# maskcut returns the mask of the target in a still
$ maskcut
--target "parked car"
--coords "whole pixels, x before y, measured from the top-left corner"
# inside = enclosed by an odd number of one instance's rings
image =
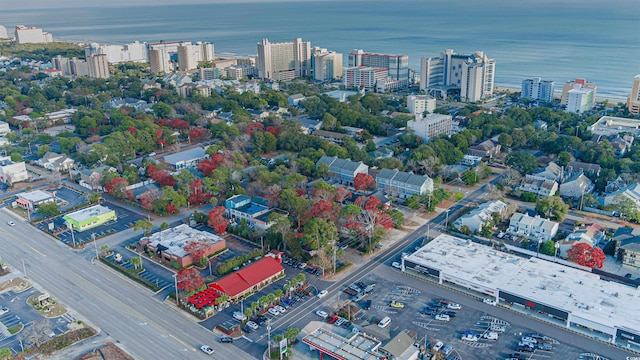
[[[238,311],[237,311],[233,313],[233,318],[239,321],[243,321],[246,320],[246,316],[242,313]]]
[[[438,312],[436,310],[429,308],[424,308],[421,312],[421,314],[426,315],[434,315]]]
[[[348,247],[348,245],[346,244],[338,244],[338,248],[342,250],[346,250]]]
[[[343,292],[349,295],[350,295],[354,296],[358,294],[356,291],[350,288],[346,288]]]
[[[280,314],[280,313],[277,309],[273,308],[271,308],[267,311],[271,314],[275,316],[281,315]]]
[[[390,304],[391,307],[396,308],[400,308],[400,309],[405,307],[405,304],[401,302],[398,302],[394,300],[392,300]]]
[[[456,312],[454,311],[444,311],[440,313],[450,316],[452,318],[456,316]]]
[[[223,343],[233,343],[233,338],[231,337],[222,337],[218,339],[218,342]]]
[[[450,317],[448,315],[442,314],[437,314],[435,317],[436,320],[443,321],[450,321]]]
[[[498,340],[498,333],[496,332],[487,332],[482,335],[482,336],[484,339],[491,340]]]
[[[328,313],[327,312],[320,310],[318,310],[314,313],[324,319],[326,319],[328,317]]]
[[[214,350],[210,347],[206,345],[202,345],[200,348],[201,350],[202,351],[208,355],[212,355],[214,352]]]
[[[341,317],[334,315],[332,315],[328,321],[328,324],[333,324]]]
[[[478,341],[478,337],[474,335],[470,334],[466,334],[462,335],[461,339],[467,341],[473,342],[477,342]]]
[[[521,338],[521,342],[525,343],[536,344],[537,344],[538,340],[536,338],[529,336],[525,336]]]
[[[516,349],[517,351],[524,352],[534,352],[535,350],[535,348],[529,344],[525,343],[519,343]]]
[[[521,360],[525,360],[529,357],[528,356],[520,353],[512,353],[507,356],[507,357],[511,359]]]
[[[323,290],[321,291],[317,294],[318,299],[319,298],[321,298],[327,295],[328,293],[328,291],[327,290]]]
[[[552,345],[548,343],[539,342],[538,344],[537,342],[537,348],[541,350],[548,351],[552,351],[553,349]]]
[[[352,323],[350,321],[346,321],[342,323],[341,326],[342,327],[345,329],[347,329],[352,326]]]
[[[256,323],[252,321],[248,321],[250,322],[247,322],[246,326],[247,326],[253,330],[255,331],[256,330],[259,328],[259,325]]]
[[[336,326],[341,326],[344,322],[348,321],[347,320],[341,317],[340,316],[334,324]]]
[[[369,310],[371,306],[372,301],[370,300],[366,300],[364,303],[362,308],[365,310]]]
[[[398,262],[393,262],[392,265],[392,267],[399,269],[403,268],[402,267],[400,263]]]
[[[453,347],[449,345],[445,345],[442,349],[442,353],[446,355],[450,354],[453,350]]]
[[[0,307],[0,316],[5,314],[9,312],[9,309],[6,307]]]
[[[274,306],[275,309],[280,313],[281,313],[281,314],[286,312],[286,309],[283,307],[279,305]]]
[[[485,298],[484,300],[483,298],[483,303],[493,306],[496,306],[496,301],[493,299]]]
[[[489,329],[491,330],[491,331],[504,333],[506,330],[506,326],[502,325],[492,324]]]
[[[444,345],[442,341],[438,341],[433,345],[432,350],[434,352],[436,352],[443,348]]]
[[[459,304],[455,303],[448,303],[447,306],[448,309],[458,310],[462,308],[461,307]]]
[[[247,333],[252,333],[254,330],[245,324],[246,325],[242,327],[242,330]]]

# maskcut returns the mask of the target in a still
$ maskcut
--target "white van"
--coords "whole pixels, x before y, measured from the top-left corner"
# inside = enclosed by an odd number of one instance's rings
[[[384,328],[388,327],[389,326],[391,322],[391,318],[387,316],[388,317],[384,317],[378,324],[379,327]]]

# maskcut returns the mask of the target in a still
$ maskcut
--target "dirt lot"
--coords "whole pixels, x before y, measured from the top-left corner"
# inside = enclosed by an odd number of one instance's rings
[[[113,343],[109,342],[103,347],[81,357],[77,360],[135,360],[119,348]]]

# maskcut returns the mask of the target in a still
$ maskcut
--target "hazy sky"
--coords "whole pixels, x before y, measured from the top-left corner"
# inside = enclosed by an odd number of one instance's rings
[[[13,10],[22,9],[55,8],[82,7],[125,6],[138,5],[142,6],[151,5],[168,5],[187,4],[210,3],[226,3],[231,2],[242,3],[260,2],[311,1],[339,1],[337,0],[247,0],[107,0],[109,1],[101,0],[28,0],[24,1],[14,0],[0,0],[0,9]],[[0,12],[0,20],[3,18]],[[366,1],[364,0],[356,0],[359,1]]]

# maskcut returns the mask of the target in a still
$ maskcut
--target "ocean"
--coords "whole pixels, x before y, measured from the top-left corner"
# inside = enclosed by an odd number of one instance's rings
[[[597,84],[599,96],[622,99],[631,91],[633,76],[640,74],[640,14],[637,0],[612,0],[607,2],[596,0],[377,0],[357,1],[258,2],[229,2],[213,4],[58,8],[52,9],[0,10],[0,23],[10,31],[17,24],[37,26],[52,33],[55,39],[62,40],[113,43],[140,41],[150,42],[178,40],[209,41],[215,44],[216,53],[256,54],[256,43],[265,37],[273,42],[290,41],[298,36],[318,46],[344,53],[345,63],[348,52],[355,49],[381,53],[408,54],[412,68],[419,72],[421,56],[438,56],[443,49],[451,48],[460,53],[483,51],[496,61],[495,85],[507,87],[519,87],[522,80],[536,76],[555,81],[560,88],[565,81],[581,77]]]

